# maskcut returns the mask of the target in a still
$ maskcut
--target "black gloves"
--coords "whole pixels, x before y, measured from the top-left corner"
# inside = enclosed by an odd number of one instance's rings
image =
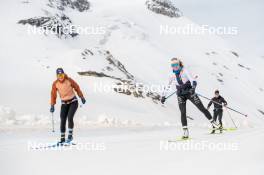
[[[81,100],[84,105],[86,102],[85,98],[83,97],[82,96]]]
[[[189,91],[189,92],[191,95],[195,94],[195,88],[193,86]]]
[[[195,81],[193,81],[193,83],[192,87],[189,91],[191,95],[195,94],[195,90],[197,85],[197,82]]]
[[[161,102],[163,105],[166,100],[166,97],[163,96],[161,99]]]
[[[51,105],[50,110],[51,114],[52,113],[56,110],[55,109],[54,105]]]

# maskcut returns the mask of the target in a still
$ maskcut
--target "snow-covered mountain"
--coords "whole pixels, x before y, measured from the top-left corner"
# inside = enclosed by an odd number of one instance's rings
[[[264,107],[263,103],[264,89],[263,57],[252,57],[238,51],[222,38],[207,32],[198,35],[194,34],[179,33],[175,30],[191,27],[198,29],[202,28],[177,5],[188,1],[165,0],[1,0],[0,5],[0,49],[0,80],[1,84],[0,99],[0,132],[1,170],[2,174],[116,174],[152,174],[156,175],[185,174],[263,174],[263,143]],[[194,119],[188,120],[190,127],[190,134],[195,143],[208,145],[234,144],[239,148],[235,150],[191,150],[163,151],[160,147],[160,143],[181,134],[180,115],[176,96],[172,96],[164,106],[158,101],[171,73],[170,62],[171,57],[179,57],[198,82],[197,92],[211,98],[215,89],[219,89],[227,101],[229,106],[244,113],[249,114],[247,118],[231,111],[224,111],[224,127],[233,127],[229,114],[238,126],[237,132],[225,132],[221,135],[207,135],[209,121],[190,103],[187,104],[187,115]],[[60,102],[55,106],[55,133],[49,133],[51,116],[49,112],[51,86],[56,77],[55,70],[59,67],[63,67],[66,73],[79,83],[88,103],[79,107],[75,119],[74,139],[81,143],[88,143],[91,150],[79,150],[74,148],[60,152],[47,150],[43,152],[29,149],[28,142],[49,142],[56,140],[58,135]],[[95,149],[97,144],[105,146],[104,153]],[[143,89],[152,86],[156,89]],[[209,102],[202,98],[205,105]]]
[[[235,51],[230,49],[225,41],[219,37],[206,33],[202,35],[187,35],[170,32],[175,27],[184,27],[191,25],[199,27],[195,22],[188,18],[177,7],[177,2],[152,0],[146,1],[140,0],[132,1],[116,0],[109,4],[103,0],[91,1],[62,1],[58,0],[48,1],[12,1],[2,2],[1,11],[2,24],[1,33],[1,74],[6,76],[1,76],[2,87],[0,104],[4,107],[10,107],[16,114],[15,119],[24,114],[31,115],[48,115],[49,99],[51,84],[55,77],[55,69],[63,66],[68,74],[79,81],[88,101],[88,105],[79,111],[80,116],[84,115],[91,120],[96,120],[101,115],[105,115],[123,120],[134,120],[145,123],[163,123],[164,121],[175,122],[179,121],[179,115],[176,98],[169,99],[166,109],[157,102],[160,93],[146,92],[141,98],[139,94],[133,94],[138,85],[166,85],[170,73],[169,60],[173,57],[180,57],[193,74],[198,76],[198,92],[210,97],[215,89],[219,89],[229,102],[230,106],[249,114],[253,122],[263,119],[263,115],[258,110],[264,111],[262,100],[264,84],[262,68],[263,60],[248,62],[250,58],[244,57]],[[125,82],[130,82],[130,86],[122,90],[125,93],[115,93],[114,87],[112,93],[106,92],[95,92],[95,88],[99,85],[121,85]],[[88,28],[88,34],[75,29],[68,35],[56,30],[55,33],[47,32],[60,28],[66,28],[71,24],[78,27]],[[203,119],[195,108],[189,105],[190,115]],[[106,75],[102,77],[94,76],[85,76],[89,70]],[[111,55],[123,69],[110,62],[106,59]],[[36,34],[29,33],[36,29],[45,29],[46,33]],[[9,8],[16,9],[16,13],[9,13]],[[5,119],[5,111],[3,107],[1,117]],[[238,121],[241,117],[234,114]],[[151,99],[146,95],[151,93]],[[156,104],[151,100],[156,98]]]

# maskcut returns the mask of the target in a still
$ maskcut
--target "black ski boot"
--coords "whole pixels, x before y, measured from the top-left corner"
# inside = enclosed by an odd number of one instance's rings
[[[223,134],[223,129],[222,124],[219,129],[221,134],[222,132]]]
[[[56,144],[61,145],[64,143],[65,143],[65,133],[63,133],[62,132],[61,137],[60,141]]]
[[[68,137],[66,141],[68,143],[69,143],[73,140],[73,136],[72,135],[68,135]]]
[[[184,140],[189,138],[189,132],[187,127],[183,127],[183,135],[181,139],[183,139]]]
[[[211,120],[211,123],[214,130],[217,130],[222,126],[218,124],[213,120]]]
[[[214,127],[210,134],[215,134],[215,129]]]
[[[68,138],[67,138],[66,142],[69,143],[73,140],[73,129],[71,128],[69,128]]]

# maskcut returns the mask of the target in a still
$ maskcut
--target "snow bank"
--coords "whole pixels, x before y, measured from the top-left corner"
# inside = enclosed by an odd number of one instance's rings
[[[50,117],[49,117],[45,115],[36,115],[32,114],[18,115],[16,114],[15,110],[12,109],[8,107],[2,106],[0,106],[0,126],[4,127],[13,126],[22,126],[20,127],[26,126],[45,125],[46,125],[50,123]]]
[[[15,110],[11,109],[10,107],[0,106],[0,126],[3,128],[13,128],[32,127],[47,127],[51,126],[51,120],[52,122],[51,116],[46,115],[42,114],[32,114],[16,115],[16,114]],[[75,123],[80,126],[91,127],[129,127],[142,126],[144,125],[136,121],[130,120],[121,120],[115,117],[110,116],[106,114],[102,114],[98,116],[96,120],[91,120],[88,116],[84,115],[80,117],[76,116]],[[54,123],[59,125],[59,118],[54,117]]]
[[[16,114],[15,111],[8,107],[0,106],[0,124],[8,124],[12,123],[13,120],[14,122]]]
[[[126,119],[120,119],[119,117],[104,113],[92,119],[90,116],[84,115],[80,116],[76,115],[74,120],[77,128],[118,128],[141,127],[170,127],[181,128],[180,122],[172,122],[166,121],[158,123],[143,123],[136,120]],[[52,120],[50,115],[38,114],[29,114],[17,115],[15,111],[11,107],[0,106],[0,125],[2,130],[8,129],[8,130],[12,129],[27,128],[47,128],[51,127]],[[207,122],[193,122],[189,124],[191,128],[210,128],[210,124]],[[240,128],[251,128],[254,126],[246,120],[235,120],[236,125]],[[225,127],[229,128],[229,127],[233,128],[233,124],[225,119],[223,122]],[[60,121],[59,117],[54,117],[55,127],[59,127]]]

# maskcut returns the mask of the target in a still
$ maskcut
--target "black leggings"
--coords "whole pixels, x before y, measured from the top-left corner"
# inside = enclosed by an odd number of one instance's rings
[[[218,117],[218,120],[221,127],[222,125],[222,119],[223,113],[223,109],[214,109],[214,113],[213,117],[214,121],[216,121]]]
[[[66,129],[66,122],[68,118],[68,128],[73,129],[74,125],[73,119],[74,115],[77,110],[78,106],[78,101],[75,101],[69,104],[62,104],[61,107],[60,117],[61,121],[60,126],[61,133],[65,133]]]
[[[208,120],[212,120],[212,117],[210,113],[204,106],[199,98],[196,94],[191,95],[189,94],[185,94],[187,95],[182,95],[178,96],[178,100],[179,108],[181,112],[181,122],[183,127],[186,126],[187,126],[186,109],[186,101],[189,100],[203,113]]]

